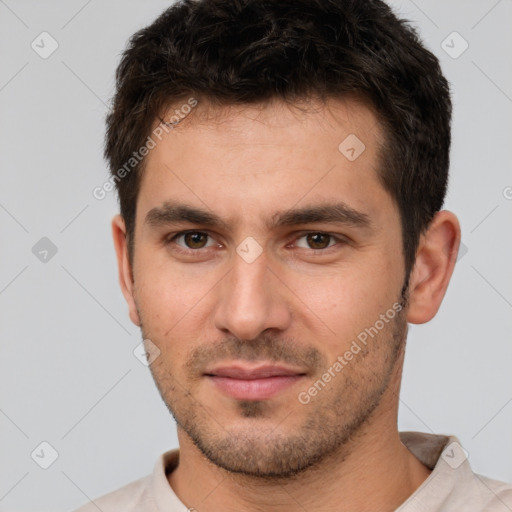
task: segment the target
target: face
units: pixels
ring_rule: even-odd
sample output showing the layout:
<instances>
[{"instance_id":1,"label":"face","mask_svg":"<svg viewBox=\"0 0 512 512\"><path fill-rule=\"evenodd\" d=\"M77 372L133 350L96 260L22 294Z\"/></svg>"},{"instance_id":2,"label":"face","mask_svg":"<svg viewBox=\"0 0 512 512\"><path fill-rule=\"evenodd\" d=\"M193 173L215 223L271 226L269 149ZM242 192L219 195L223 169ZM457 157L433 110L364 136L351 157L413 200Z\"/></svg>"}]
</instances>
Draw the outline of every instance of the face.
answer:
<instances>
[{"instance_id":1,"label":"face","mask_svg":"<svg viewBox=\"0 0 512 512\"><path fill-rule=\"evenodd\" d=\"M129 299L132 319L160 353L150 367L161 396L178 423L180 435L186 437L215 464L230 471L265 477L291 476L319 462L346 445L378 412L398 366L407 330L405 311L400 304L404 275L399 211L377 178L381 132L374 114L359 102L335 100L304 113L277 102L264 106L212 108L201 107L162 139L148 155L137 204L133 266L133 285ZM365 145L364 152L355 142L354 135Z\"/></svg>"}]
</instances>

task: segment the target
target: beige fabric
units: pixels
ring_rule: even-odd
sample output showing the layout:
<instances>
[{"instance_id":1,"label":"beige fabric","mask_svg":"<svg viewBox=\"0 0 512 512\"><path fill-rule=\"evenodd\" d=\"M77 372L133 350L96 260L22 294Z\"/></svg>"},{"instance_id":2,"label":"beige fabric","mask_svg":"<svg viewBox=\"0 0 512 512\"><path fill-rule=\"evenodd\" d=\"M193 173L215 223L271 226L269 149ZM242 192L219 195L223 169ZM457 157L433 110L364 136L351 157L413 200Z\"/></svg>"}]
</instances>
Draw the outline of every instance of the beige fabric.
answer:
<instances>
[{"instance_id":1,"label":"beige fabric","mask_svg":"<svg viewBox=\"0 0 512 512\"><path fill-rule=\"evenodd\" d=\"M433 471L423 483L395 512L512 512L512 485L474 474L456 436L437 435L415 432L401 432L400 436L402 441L414 455ZM185 512L189 510L174 493L167 480L166 473L170 473L178 464L179 450L173 450L165 453L159 457L152 474L135 481L80 508L74 512Z\"/></svg>"}]
</instances>

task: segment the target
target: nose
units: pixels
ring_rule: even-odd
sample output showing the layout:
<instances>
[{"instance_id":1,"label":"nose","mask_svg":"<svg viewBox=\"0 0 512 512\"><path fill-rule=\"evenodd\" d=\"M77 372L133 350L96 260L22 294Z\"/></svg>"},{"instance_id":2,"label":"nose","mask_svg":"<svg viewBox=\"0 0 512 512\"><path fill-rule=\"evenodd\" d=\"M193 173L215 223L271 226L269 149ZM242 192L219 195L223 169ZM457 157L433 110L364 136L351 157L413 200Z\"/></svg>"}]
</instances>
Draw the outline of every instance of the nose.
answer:
<instances>
[{"instance_id":1,"label":"nose","mask_svg":"<svg viewBox=\"0 0 512 512\"><path fill-rule=\"evenodd\" d=\"M251 340L255 339L268 329L284 330L289 326L291 319L290 306L286 298L287 288L277 276L276 271L269 268L268 261L264 252L254 261L249 263L235 253L231 270L221 282L219 290L219 299L215 314L215 326L225 333L229 333L241 340Z\"/></svg>"}]
</instances>

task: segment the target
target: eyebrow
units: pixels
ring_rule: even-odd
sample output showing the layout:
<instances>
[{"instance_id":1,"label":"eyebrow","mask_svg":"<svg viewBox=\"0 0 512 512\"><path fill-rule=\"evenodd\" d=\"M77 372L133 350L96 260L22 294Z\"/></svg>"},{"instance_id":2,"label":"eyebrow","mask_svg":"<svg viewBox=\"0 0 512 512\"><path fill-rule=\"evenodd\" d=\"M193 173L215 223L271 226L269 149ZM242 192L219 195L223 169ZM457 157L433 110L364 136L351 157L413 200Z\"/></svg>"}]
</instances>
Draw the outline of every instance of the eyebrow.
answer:
<instances>
[{"instance_id":1,"label":"eyebrow","mask_svg":"<svg viewBox=\"0 0 512 512\"><path fill-rule=\"evenodd\" d=\"M279 227L315 223L341 224L366 229L372 228L373 224L368 214L355 210L342 202L338 202L304 207L277 212L266 222L267 229L271 230ZM160 207L155 207L148 212L145 218L145 223L154 227L170 224L183 223L190 223L215 228L220 228L227 231L231 228L228 223L216 214L210 211L182 203L167 201Z\"/></svg>"}]
</instances>

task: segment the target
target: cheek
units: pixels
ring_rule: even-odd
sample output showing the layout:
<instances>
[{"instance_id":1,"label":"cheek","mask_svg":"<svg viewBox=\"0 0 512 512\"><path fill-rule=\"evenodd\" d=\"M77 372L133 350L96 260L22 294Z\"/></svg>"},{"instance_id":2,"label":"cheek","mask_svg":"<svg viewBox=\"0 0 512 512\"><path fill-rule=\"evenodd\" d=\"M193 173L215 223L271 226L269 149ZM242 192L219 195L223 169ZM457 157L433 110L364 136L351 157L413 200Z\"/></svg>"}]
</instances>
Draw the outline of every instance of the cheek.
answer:
<instances>
[{"instance_id":1,"label":"cheek","mask_svg":"<svg viewBox=\"0 0 512 512\"><path fill-rule=\"evenodd\" d=\"M373 325L398 299L401 282L392 262L383 257L371 257L367 255L356 264L340 267L328 272L308 277L303 275L296 279L293 289L297 298L296 307L317 326L310 326L317 333L326 332L321 343L325 350L335 355L341 350L366 328Z\"/></svg>"},{"instance_id":2,"label":"cheek","mask_svg":"<svg viewBox=\"0 0 512 512\"><path fill-rule=\"evenodd\" d=\"M181 373L180 367L187 356L187 349L192 345L196 334L193 330L193 306L192 299L183 285L176 286L172 280L166 280L161 274L154 279L149 275L139 278L138 285L136 280L136 300L142 325L142 332L144 337L152 341L159 349L162 355L153 364L153 371L165 388L169 385L166 381L168 374L178 378Z\"/></svg>"},{"instance_id":3,"label":"cheek","mask_svg":"<svg viewBox=\"0 0 512 512\"><path fill-rule=\"evenodd\" d=\"M180 276L167 271L160 270L152 266L142 264L135 276L135 297L144 328L151 330L152 334L160 336L174 326L192 308L193 300L189 287L182 279L178 280Z\"/></svg>"},{"instance_id":4,"label":"cheek","mask_svg":"<svg viewBox=\"0 0 512 512\"><path fill-rule=\"evenodd\" d=\"M215 284L221 278L215 272L206 270L200 271L192 266L173 265L167 260L162 263L153 258L145 258L140 257L138 262L135 274L135 298L144 331L150 339L154 338L160 346L172 345L174 350L179 350L182 345L195 341L204 332L208 318L208 308L214 307L211 303Z\"/></svg>"}]
</instances>

